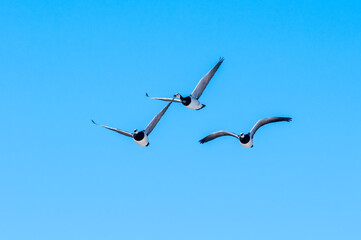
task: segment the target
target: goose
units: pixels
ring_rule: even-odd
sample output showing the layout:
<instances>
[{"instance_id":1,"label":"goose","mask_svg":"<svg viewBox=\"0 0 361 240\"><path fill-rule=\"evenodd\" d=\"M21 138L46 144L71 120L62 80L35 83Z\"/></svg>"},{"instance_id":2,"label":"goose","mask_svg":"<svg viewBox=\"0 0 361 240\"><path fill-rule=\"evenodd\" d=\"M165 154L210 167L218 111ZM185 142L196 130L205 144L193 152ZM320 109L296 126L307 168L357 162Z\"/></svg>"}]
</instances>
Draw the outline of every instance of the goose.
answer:
<instances>
[{"instance_id":1,"label":"goose","mask_svg":"<svg viewBox=\"0 0 361 240\"><path fill-rule=\"evenodd\" d=\"M98 124L92 120L91 121L95 124L99 126L103 127L116 132L132 138L137 144L143 147L145 147L149 146L149 142L148 137L164 114L167 110L173 101L172 101L166 105L151 121L145 129L141 131L139 131L136 129L134 129L134 133L132 133L122 130Z\"/></svg>"},{"instance_id":2,"label":"goose","mask_svg":"<svg viewBox=\"0 0 361 240\"><path fill-rule=\"evenodd\" d=\"M197 110L199 110L205 107L206 105L200 103L198 99L200 98L203 92L210 81L224 60L224 58L220 58L217 64L201 79L191 94L190 96L184 97L181 94L177 93L174 96L175 99L173 101L176 102L181 103L186 107L190 109ZM152 99L160 100L165 101L172 101L172 100L172 98L168 98L150 97L146 92L146 96Z\"/></svg>"},{"instance_id":3,"label":"goose","mask_svg":"<svg viewBox=\"0 0 361 240\"><path fill-rule=\"evenodd\" d=\"M258 121L253 127L250 132L246 134L242 133L238 135L232 132L225 131L221 131L215 132L198 141L202 144L222 136L232 136L238 139L239 140L241 145L247 148L252 148L253 146L253 139L254 135L259 128L265 125L270 123L277 122L285 121L289 122L293 119L292 118L286 117L272 117L268 118L265 118Z\"/></svg>"}]
</instances>

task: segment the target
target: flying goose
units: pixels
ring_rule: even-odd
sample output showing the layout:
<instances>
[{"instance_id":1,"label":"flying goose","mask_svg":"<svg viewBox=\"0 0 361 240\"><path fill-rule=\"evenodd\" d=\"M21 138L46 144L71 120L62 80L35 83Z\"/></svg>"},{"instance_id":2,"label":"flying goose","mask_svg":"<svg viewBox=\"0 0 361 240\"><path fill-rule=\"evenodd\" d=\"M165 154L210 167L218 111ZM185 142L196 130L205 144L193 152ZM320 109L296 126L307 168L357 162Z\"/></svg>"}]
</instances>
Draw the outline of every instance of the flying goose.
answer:
<instances>
[{"instance_id":1,"label":"flying goose","mask_svg":"<svg viewBox=\"0 0 361 240\"><path fill-rule=\"evenodd\" d=\"M257 130L264 125L275 122L285 121L289 122L293 119L292 118L286 117L272 117L268 118L262 119L256 123L248 134L244 134L242 133L238 135L232 132L225 131L221 131L215 132L200 140L199 142L202 144L222 136L232 136L238 139L239 140L241 145L247 148L252 148L253 146L253 137Z\"/></svg>"},{"instance_id":2,"label":"flying goose","mask_svg":"<svg viewBox=\"0 0 361 240\"><path fill-rule=\"evenodd\" d=\"M205 105L200 103L198 99L200 98L203 92L210 81L222 63L224 59L225 58L220 58L217 64L201 79L193 91L190 96L184 97L177 93L174 96L176 99L173 100L175 102L181 103L185 106L190 109L199 110L206 106ZM146 96L152 99L155 99L165 101L172 101L172 100L172 98L167 98L149 97L147 93L146 92Z\"/></svg>"},{"instance_id":3,"label":"flying goose","mask_svg":"<svg viewBox=\"0 0 361 240\"><path fill-rule=\"evenodd\" d=\"M144 130L140 131L136 130L135 128L134 133L130 133L126 131L102 125L96 123L92 120L93 123L97 125L108 129L119 133L129 137L132 137L137 144L144 147L145 146L149 146L148 136L153 130L157 124L169 107L173 101L172 101L166 105L152 120Z\"/></svg>"}]
</instances>

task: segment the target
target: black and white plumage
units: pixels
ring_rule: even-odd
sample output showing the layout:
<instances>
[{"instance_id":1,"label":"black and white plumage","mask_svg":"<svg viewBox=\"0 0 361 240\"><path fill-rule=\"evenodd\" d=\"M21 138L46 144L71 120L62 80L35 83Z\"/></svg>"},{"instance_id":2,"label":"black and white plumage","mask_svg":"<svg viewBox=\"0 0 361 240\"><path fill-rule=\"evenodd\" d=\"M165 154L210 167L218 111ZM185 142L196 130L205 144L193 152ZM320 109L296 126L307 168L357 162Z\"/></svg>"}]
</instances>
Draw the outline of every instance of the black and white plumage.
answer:
<instances>
[{"instance_id":1,"label":"black and white plumage","mask_svg":"<svg viewBox=\"0 0 361 240\"><path fill-rule=\"evenodd\" d=\"M285 121L289 122L293 119L292 118L286 117L272 117L268 118L262 119L256 123L248 134L244 134L242 133L238 135L232 132L225 131L221 131L215 132L198 141L202 144L222 136L231 136L236 138L240 141L241 145L247 148L249 148L253 147L253 138L258 129L263 126L270 123L277 122Z\"/></svg>"},{"instance_id":2,"label":"black and white plumage","mask_svg":"<svg viewBox=\"0 0 361 240\"><path fill-rule=\"evenodd\" d=\"M133 138L136 143L141 146L148 146L149 144L148 136L153 130L162 117L169 107L173 101L172 101L166 105L151 121L145 129L141 131L136 130L135 128L134 133L132 133L122 130L102 125L96 123L92 120L93 123L97 125L108 129L124 135Z\"/></svg>"},{"instance_id":3,"label":"black and white plumage","mask_svg":"<svg viewBox=\"0 0 361 240\"><path fill-rule=\"evenodd\" d=\"M205 105L200 103L198 99L199 99L210 81L224 60L224 58L220 58L217 64L201 79L193 91L190 96L184 97L182 96L178 93L173 96L177 99L172 100L175 102L181 103L185 106L190 109L199 110L206 106ZM165 101L171 101L172 99L173 98L169 98L149 97L147 93L146 96L152 99L160 100Z\"/></svg>"}]
</instances>

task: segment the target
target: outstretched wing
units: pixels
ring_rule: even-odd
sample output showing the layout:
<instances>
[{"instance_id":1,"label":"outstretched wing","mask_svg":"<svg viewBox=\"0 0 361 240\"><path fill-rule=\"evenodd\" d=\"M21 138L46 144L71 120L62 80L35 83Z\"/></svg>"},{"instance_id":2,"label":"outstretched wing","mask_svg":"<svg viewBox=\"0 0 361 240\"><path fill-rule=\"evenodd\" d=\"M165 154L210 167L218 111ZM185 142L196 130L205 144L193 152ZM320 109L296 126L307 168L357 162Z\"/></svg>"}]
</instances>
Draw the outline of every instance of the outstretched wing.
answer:
<instances>
[{"instance_id":1,"label":"outstretched wing","mask_svg":"<svg viewBox=\"0 0 361 240\"><path fill-rule=\"evenodd\" d=\"M259 120L254 126L251 130L250 132L250 136L252 139L254 135L258 129L264 125L275 122L285 121L289 122L293 119L292 118L286 117L269 117L271 118L267 118Z\"/></svg>"},{"instance_id":2,"label":"outstretched wing","mask_svg":"<svg viewBox=\"0 0 361 240\"><path fill-rule=\"evenodd\" d=\"M193 91L191 95L193 97L197 99L199 99L209 82L212 78L218 69L219 67L222 63L224 59L225 58L220 58L217 64L201 79L194 90Z\"/></svg>"},{"instance_id":3,"label":"outstretched wing","mask_svg":"<svg viewBox=\"0 0 361 240\"><path fill-rule=\"evenodd\" d=\"M222 130L222 131L215 132L207 136L199 141L202 144L206 142L210 141L216 138L223 136L232 136L238 139L239 139L239 136L236 134L231 132L225 131Z\"/></svg>"},{"instance_id":4,"label":"outstretched wing","mask_svg":"<svg viewBox=\"0 0 361 240\"><path fill-rule=\"evenodd\" d=\"M181 100L180 99L166 98L151 97L146 93L146 97L151 98L149 99L154 99L158 100L167 101L172 102L170 101L181 103Z\"/></svg>"},{"instance_id":5,"label":"outstretched wing","mask_svg":"<svg viewBox=\"0 0 361 240\"><path fill-rule=\"evenodd\" d=\"M119 133L129 137L133 137L133 134L126 131L110 127L102 125L96 123L92 120L91 120L94 124L108 129Z\"/></svg>"},{"instance_id":6,"label":"outstretched wing","mask_svg":"<svg viewBox=\"0 0 361 240\"><path fill-rule=\"evenodd\" d=\"M172 103L174 101L170 100L172 101L166 105L152 120L145 129L144 132L148 135L152 132L155 127L164 114Z\"/></svg>"}]
</instances>

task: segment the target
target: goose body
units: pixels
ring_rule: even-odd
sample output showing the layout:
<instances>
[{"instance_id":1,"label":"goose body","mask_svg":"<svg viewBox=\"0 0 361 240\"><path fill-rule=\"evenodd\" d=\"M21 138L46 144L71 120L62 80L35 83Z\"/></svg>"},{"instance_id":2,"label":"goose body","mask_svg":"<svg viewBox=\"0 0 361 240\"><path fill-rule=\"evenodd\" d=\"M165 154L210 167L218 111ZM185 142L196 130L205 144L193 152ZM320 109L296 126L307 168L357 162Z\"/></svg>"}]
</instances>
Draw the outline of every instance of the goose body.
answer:
<instances>
[{"instance_id":1,"label":"goose body","mask_svg":"<svg viewBox=\"0 0 361 240\"><path fill-rule=\"evenodd\" d=\"M239 138L240 144L244 147L248 148L252 148L253 146L253 140L250 136L250 134L247 134L242 136L242 133Z\"/></svg>"},{"instance_id":2,"label":"goose body","mask_svg":"<svg viewBox=\"0 0 361 240\"><path fill-rule=\"evenodd\" d=\"M197 99L191 97L191 101L189 105L185 107L187 107L187 108L195 110L199 110L203 108L204 106L205 108L205 105L200 103Z\"/></svg>"},{"instance_id":3,"label":"goose body","mask_svg":"<svg viewBox=\"0 0 361 240\"><path fill-rule=\"evenodd\" d=\"M148 135L143 131L139 132L137 134L133 134L133 140L139 145L143 147L148 146L149 144Z\"/></svg>"},{"instance_id":4,"label":"goose body","mask_svg":"<svg viewBox=\"0 0 361 240\"><path fill-rule=\"evenodd\" d=\"M92 120L93 123L100 126L116 132L129 137L133 138L133 139L136 143L137 144L143 147L149 146L149 141L148 137L164 114L167 110L173 101L172 101L166 105L152 120L144 130L140 131L139 132L136 128L133 133L132 133L122 130L119 129L106 126L97 124Z\"/></svg>"},{"instance_id":5,"label":"goose body","mask_svg":"<svg viewBox=\"0 0 361 240\"><path fill-rule=\"evenodd\" d=\"M181 103L186 107L190 109L197 110L199 110L206 106L205 105L200 103L197 99L190 96L184 98L179 94L177 94L173 97L176 97L181 100Z\"/></svg>"},{"instance_id":6,"label":"goose body","mask_svg":"<svg viewBox=\"0 0 361 240\"><path fill-rule=\"evenodd\" d=\"M293 119L292 118L284 117L270 117L272 118L267 118L259 120L254 126L249 133L245 134L241 133L242 134L238 135L232 132L224 131L220 131L210 134L204 138L199 141L202 144L215 139L222 136L231 136L237 138L242 146L248 148L252 148L253 146L253 139L254 135L259 128L265 125L270 123L277 122L285 121L289 122Z\"/></svg>"},{"instance_id":7,"label":"goose body","mask_svg":"<svg viewBox=\"0 0 361 240\"><path fill-rule=\"evenodd\" d=\"M223 58L220 58L217 64L199 81L197 85L193 91L189 96L185 97L182 96L178 93L174 95L175 99L169 98L149 97L147 93L146 96L152 99L160 100L165 101L172 101L176 102L181 103L186 107L190 109L196 110L200 110L206 106L198 101L204 91L206 87L218 69L224 60Z\"/></svg>"}]
</instances>

